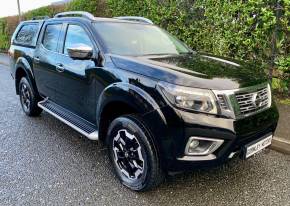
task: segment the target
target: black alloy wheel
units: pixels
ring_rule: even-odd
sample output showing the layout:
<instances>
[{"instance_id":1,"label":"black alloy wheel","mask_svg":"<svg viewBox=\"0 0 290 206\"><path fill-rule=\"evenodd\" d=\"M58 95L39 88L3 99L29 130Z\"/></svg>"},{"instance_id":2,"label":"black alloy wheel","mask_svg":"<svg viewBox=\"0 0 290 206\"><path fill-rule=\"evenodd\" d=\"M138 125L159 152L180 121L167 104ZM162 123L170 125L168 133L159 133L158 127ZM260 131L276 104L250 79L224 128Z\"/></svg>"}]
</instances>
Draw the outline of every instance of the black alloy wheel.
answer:
<instances>
[{"instance_id":1,"label":"black alloy wheel","mask_svg":"<svg viewBox=\"0 0 290 206\"><path fill-rule=\"evenodd\" d=\"M31 116L39 116L42 111L42 109L37 106L37 104L40 99L33 88L25 76L20 81L19 86L19 90L20 102L23 110L26 115Z\"/></svg>"},{"instance_id":2,"label":"black alloy wheel","mask_svg":"<svg viewBox=\"0 0 290 206\"><path fill-rule=\"evenodd\" d=\"M107 142L109 154L117 176L123 185L135 191L144 191L155 187L161 183L165 177L160 165L159 156L155 146L154 147L153 139L150 132L143 122L141 118L135 115L127 115L116 118L110 125L107 136Z\"/></svg>"},{"instance_id":3,"label":"black alloy wheel","mask_svg":"<svg viewBox=\"0 0 290 206\"><path fill-rule=\"evenodd\" d=\"M142 149L138 140L134 135L129 133L126 129L123 129L118 131L117 135L114 137L113 141L114 161L118 168L128 179L133 180L137 179L142 175L144 171L145 163L144 158L142 153Z\"/></svg>"},{"instance_id":4,"label":"black alloy wheel","mask_svg":"<svg viewBox=\"0 0 290 206\"><path fill-rule=\"evenodd\" d=\"M22 85L21 83L20 94L21 102L23 109L25 112L29 112L30 110L31 100L32 102L31 92L29 90L27 85L23 83Z\"/></svg>"}]
</instances>

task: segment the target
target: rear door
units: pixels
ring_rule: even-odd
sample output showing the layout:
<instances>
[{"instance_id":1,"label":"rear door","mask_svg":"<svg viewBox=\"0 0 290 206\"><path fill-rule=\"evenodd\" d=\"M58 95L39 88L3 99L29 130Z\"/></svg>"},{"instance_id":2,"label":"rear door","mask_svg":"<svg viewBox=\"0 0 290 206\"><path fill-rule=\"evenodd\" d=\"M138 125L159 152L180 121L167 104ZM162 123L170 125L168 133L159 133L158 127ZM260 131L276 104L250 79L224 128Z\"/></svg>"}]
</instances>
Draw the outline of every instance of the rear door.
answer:
<instances>
[{"instance_id":1,"label":"rear door","mask_svg":"<svg viewBox=\"0 0 290 206\"><path fill-rule=\"evenodd\" d=\"M35 78L39 93L43 96L48 98L54 101L56 100L56 90L59 86L58 78L58 73L56 65L57 65L59 56L59 39L62 31L63 25L62 23L47 23L44 28L40 36L39 41L36 48L33 61Z\"/></svg>"}]
</instances>

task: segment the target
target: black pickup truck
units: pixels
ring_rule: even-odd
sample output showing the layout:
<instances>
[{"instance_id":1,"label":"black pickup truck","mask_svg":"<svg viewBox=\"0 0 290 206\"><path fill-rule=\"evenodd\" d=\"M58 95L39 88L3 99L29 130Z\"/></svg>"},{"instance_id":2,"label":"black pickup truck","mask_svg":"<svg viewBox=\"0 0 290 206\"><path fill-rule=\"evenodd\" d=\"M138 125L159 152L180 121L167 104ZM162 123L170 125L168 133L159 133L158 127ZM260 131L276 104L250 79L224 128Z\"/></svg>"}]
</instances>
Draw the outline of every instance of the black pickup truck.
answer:
<instances>
[{"instance_id":1,"label":"black pickup truck","mask_svg":"<svg viewBox=\"0 0 290 206\"><path fill-rule=\"evenodd\" d=\"M181 171L195 168L216 166L225 162L234 157L248 158L271 144L272 137L277 125L278 113L271 96L271 88L263 69L256 65L193 51L182 42L147 19L138 17L97 18L87 12L67 12L58 14L53 18L47 18L22 22L17 28L13 36L9 53L11 61L11 74L15 81L16 93L19 97L24 112L29 116L39 116L43 109L91 140L99 140L106 143L117 176L123 184L133 190L140 191L147 190L161 183L168 171Z\"/></svg>"}]
</instances>

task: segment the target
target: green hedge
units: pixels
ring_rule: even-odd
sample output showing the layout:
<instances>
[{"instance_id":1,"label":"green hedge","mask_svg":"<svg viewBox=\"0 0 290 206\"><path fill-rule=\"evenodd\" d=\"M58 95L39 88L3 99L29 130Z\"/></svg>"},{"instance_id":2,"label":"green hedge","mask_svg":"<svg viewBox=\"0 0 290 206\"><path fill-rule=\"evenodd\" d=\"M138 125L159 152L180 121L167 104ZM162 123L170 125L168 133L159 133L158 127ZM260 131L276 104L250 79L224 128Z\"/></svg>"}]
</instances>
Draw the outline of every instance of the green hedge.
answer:
<instances>
[{"instance_id":1,"label":"green hedge","mask_svg":"<svg viewBox=\"0 0 290 206\"><path fill-rule=\"evenodd\" d=\"M290 93L289 76L284 72L289 71L290 63L289 52L290 38L290 0L249 0L245 1L239 0L171 0L108 0L110 11L113 16L126 15L132 15L143 16L149 18L162 27L170 31L184 41L194 49L222 56L227 56L238 59L249 60L264 64L265 68L268 69L274 66L279 70L275 73L282 82L275 84L276 87ZM275 59L272 58L275 54Z\"/></svg>"},{"instance_id":2,"label":"green hedge","mask_svg":"<svg viewBox=\"0 0 290 206\"><path fill-rule=\"evenodd\" d=\"M57 12L69 10L82 10L90 12L97 16L119 16L130 15L143 16L149 18L162 27L168 30L196 50L207 52L222 56L227 56L238 59L251 60L264 64L265 69L275 68L274 73L275 78L273 86L281 91L290 93L290 83L289 79L290 57L290 0L209 0L205 1L201 0L97 0L74 0L65 6L59 7L44 7L28 12L24 15L25 19L30 19L34 16L52 16ZM1 33L1 22L4 21L0 19L0 49L7 49L9 42L9 34L5 31Z\"/></svg>"},{"instance_id":3,"label":"green hedge","mask_svg":"<svg viewBox=\"0 0 290 206\"><path fill-rule=\"evenodd\" d=\"M105 0L73 0L67 5L66 10L71 11L86 11L91 13L97 16L103 17L110 16L109 12L108 14L107 1Z\"/></svg>"},{"instance_id":4,"label":"green hedge","mask_svg":"<svg viewBox=\"0 0 290 206\"><path fill-rule=\"evenodd\" d=\"M7 50L9 47L9 36L7 35L0 34L0 51L7 51Z\"/></svg>"},{"instance_id":5,"label":"green hedge","mask_svg":"<svg viewBox=\"0 0 290 206\"><path fill-rule=\"evenodd\" d=\"M94 14L97 8L97 1L93 0L76 0L72 1L69 5L68 3L67 10L74 11L86 11Z\"/></svg>"},{"instance_id":6,"label":"green hedge","mask_svg":"<svg viewBox=\"0 0 290 206\"><path fill-rule=\"evenodd\" d=\"M6 20L4 19L0 19L0 51L6 51L8 49L9 45L9 36L7 32L6 25Z\"/></svg>"}]
</instances>

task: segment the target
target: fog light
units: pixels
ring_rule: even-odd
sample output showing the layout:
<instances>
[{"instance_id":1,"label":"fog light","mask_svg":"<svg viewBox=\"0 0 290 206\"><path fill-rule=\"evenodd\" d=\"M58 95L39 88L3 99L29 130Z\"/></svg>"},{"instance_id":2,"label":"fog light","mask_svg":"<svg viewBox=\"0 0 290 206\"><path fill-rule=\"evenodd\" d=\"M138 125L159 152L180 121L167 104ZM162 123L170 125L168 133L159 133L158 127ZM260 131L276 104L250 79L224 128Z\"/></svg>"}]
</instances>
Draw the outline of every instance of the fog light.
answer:
<instances>
[{"instance_id":1,"label":"fog light","mask_svg":"<svg viewBox=\"0 0 290 206\"><path fill-rule=\"evenodd\" d=\"M190 153L195 151L194 150L199 146L199 140L197 140L193 139L190 143L188 148L188 152Z\"/></svg>"},{"instance_id":2,"label":"fog light","mask_svg":"<svg viewBox=\"0 0 290 206\"><path fill-rule=\"evenodd\" d=\"M224 141L225 140L208 138L200 137L190 137L186 146L185 153L187 155L199 155L199 156L212 154L215 151L221 146Z\"/></svg>"}]
</instances>

